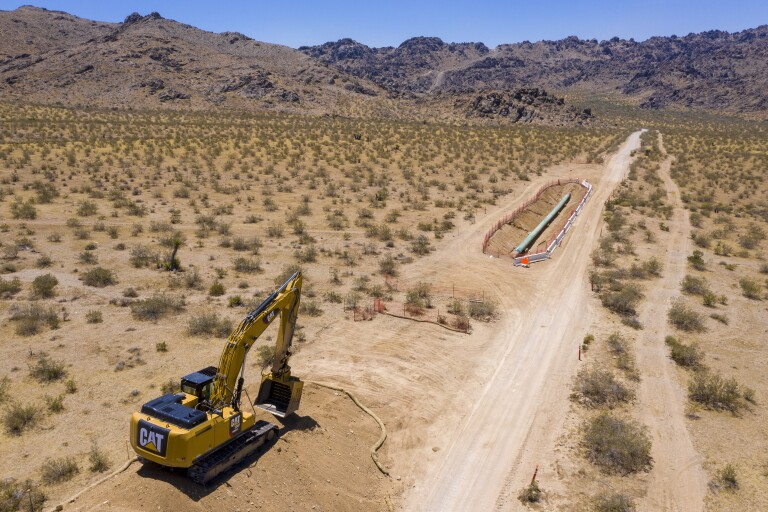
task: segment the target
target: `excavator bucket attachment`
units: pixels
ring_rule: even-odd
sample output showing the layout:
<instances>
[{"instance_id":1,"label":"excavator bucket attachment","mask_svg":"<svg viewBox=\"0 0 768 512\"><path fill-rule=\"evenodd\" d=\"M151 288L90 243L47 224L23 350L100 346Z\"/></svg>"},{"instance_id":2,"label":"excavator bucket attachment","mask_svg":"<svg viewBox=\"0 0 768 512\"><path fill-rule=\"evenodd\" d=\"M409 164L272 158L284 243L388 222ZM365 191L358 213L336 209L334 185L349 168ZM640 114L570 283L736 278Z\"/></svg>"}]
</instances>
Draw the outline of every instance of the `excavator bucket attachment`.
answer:
<instances>
[{"instance_id":1,"label":"excavator bucket attachment","mask_svg":"<svg viewBox=\"0 0 768 512\"><path fill-rule=\"evenodd\" d=\"M299 379L295 377L276 377L271 374L263 376L255 406L268 412L274 415L282 418L292 413L298 409L303 387L303 382Z\"/></svg>"}]
</instances>

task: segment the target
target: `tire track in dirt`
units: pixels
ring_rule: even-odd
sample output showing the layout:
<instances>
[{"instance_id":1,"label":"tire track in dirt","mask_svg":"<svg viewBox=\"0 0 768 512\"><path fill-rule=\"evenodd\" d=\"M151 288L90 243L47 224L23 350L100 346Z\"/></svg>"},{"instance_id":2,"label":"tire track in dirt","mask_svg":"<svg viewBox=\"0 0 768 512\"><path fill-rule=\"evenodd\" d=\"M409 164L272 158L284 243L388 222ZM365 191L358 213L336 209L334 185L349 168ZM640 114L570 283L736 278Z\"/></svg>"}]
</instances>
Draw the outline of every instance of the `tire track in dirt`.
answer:
<instances>
[{"instance_id":1,"label":"tire track in dirt","mask_svg":"<svg viewBox=\"0 0 768 512\"><path fill-rule=\"evenodd\" d=\"M507 499L508 489L519 489L530 476L528 467L532 458L554 448L554 442L568 407L568 388L577 363L572 349L587 327L589 318L585 272L591 249L598 240L603 203L628 171L631 152L639 146L639 132L632 134L605 166L594 196L587 205L570 237L568 248L558 253L549 262L534 266L525 272L512 269L508 262L492 260L490 265L470 256L468 243L449 257L453 264L463 256L467 256L467 263L478 263L473 269L478 280L491 280L500 298L502 317L488 345L493 351L493 361L484 384L473 397L459 425L453 430L449 445L405 497L404 509L424 511L464 510L487 510L510 507Z\"/></svg>"},{"instance_id":2,"label":"tire track in dirt","mask_svg":"<svg viewBox=\"0 0 768 512\"><path fill-rule=\"evenodd\" d=\"M638 389L638 417L649 429L653 443L651 452L654 462L649 478L647 495L639 503L639 510L694 511L703 510L707 478L702 466L702 459L693 446L684 418L685 393L676 379L674 363L669 357L664 339L669 333L666 313L672 299L679 295L679 286L686 272L686 257L690 251L690 225L688 212L684 209L678 188L670 176L671 156L662 163L659 173L667 192L667 199L673 207L673 217L669 223L670 241L663 256L663 278L653 283L646 292L646 297L638 311L640 320L644 328L640 333L635 347L638 368L642 379Z\"/></svg>"}]
</instances>

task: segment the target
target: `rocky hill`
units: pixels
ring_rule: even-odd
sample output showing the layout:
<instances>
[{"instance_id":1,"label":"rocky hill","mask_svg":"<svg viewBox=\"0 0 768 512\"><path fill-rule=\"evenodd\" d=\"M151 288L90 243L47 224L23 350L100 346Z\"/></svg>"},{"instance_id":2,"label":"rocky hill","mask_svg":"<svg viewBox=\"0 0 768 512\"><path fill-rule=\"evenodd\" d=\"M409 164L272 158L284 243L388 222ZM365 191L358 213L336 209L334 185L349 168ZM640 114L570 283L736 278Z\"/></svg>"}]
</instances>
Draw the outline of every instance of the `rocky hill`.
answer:
<instances>
[{"instance_id":1,"label":"rocky hill","mask_svg":"<svg viewBox=\"0 0 768 512\"><path fill-rule=\"evenodd\" d=\"M215 34L162 18L157 12L144 16L132 14L122 23L97 23L63 13L30 7L22 7L14 11L0 13L0 95L2 99L126 108L181 108L204 109L215 107L259 110L269 108L300 112L323 113L342 103L365 104L383 92L378 86L364 79L351 76L290 48L256 41L237 33Z\"/></svg>"},{"instance_id":2,"label":"rocky hill","mask_svg":"<svg viewBox=\"0 0 768 512\"><path fill-rule=\"evenodd\" d=\"M523 42L490 49L481 43L448 44L436 38L412 38L395 48L371 48L348 39L312 47L301 47L301 51L356 76L369 79L394 94L422 95L440 92L458 93L538 87L561 92L578 91L624 97L646 108L680 108L705 109L765 118L768 114L768 25L735 33L712 31L680 37L655 37L643 42L614 38L607 41L587 40L571 37L558 41Z\"/></svg>"},{"instance_id":3,"label":"rocky hill","mask_svg":"<svg viewBox=\"0 0 768 512\"><path fill-rule=\"evenodd\" d=\"M502 45L492 49L481 43L446 43L435 37L413 37L397 47L373 48L349 39L298 49L256 41L237 33L211 33L152 14L132 14L121 23L95 22L60 12L26 6L12 11L0 11L0 100L126 108L277 110L300 113L452 120L478 122L545 122L551 124L580 124L593 122L592 113L576 110L557 97L573 91L623 98L647 108L699 108L763 118L768 117L767 94L768 26L737 33L711 32L680 37L658 37L639 43L631 40L585 41L572 37L558 41Z\"/></svg>"}]
</instances>

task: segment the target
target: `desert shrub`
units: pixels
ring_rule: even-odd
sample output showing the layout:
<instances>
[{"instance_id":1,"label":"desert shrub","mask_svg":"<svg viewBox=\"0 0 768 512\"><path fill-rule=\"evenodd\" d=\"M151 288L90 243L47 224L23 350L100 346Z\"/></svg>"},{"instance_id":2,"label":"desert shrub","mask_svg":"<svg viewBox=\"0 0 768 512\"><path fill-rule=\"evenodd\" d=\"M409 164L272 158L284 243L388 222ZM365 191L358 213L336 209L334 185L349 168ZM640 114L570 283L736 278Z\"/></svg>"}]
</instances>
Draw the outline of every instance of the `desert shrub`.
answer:
<instances>
[{"instance_id":1,"label":"desert shrub","mask_svg":"<svg viewBox=\"0 0 768 512\"><path fill-rule=\"evenodd\" d=\"M10 386L10 379L6 376L0 379L0 404L5 402L8 398Z\"/></svg>"},{"instance_id":2,"label":"desert shrub","mask_svg":"<svg viewBox=\"0 0 768 512\"><path fill-rule=\"evenodd\" d=\"M5 478L0 481L0 512L13 512L22 510L31 512L43 510L47 497L32 480L28 480L19 482L11 478Z\"/></svg>"},{"instance_id":3,"label":"desert shrub","mask_svg":"<svg viewBox=\"0 0 768 512\"><path fill-rule=\"evenodd\" d=\"M55 292L54 288L58 285L58 281L56 277L49 273L38 276L33 280L32 285L33 295L37 298L50 298L55 296Z\"/></svg>"},{"instance_id":4,"label":"desert shrub","mask_svg":"<svg viewBox=\"0 0 768 512\"><path fill-rule=\"evenodd\" d=\"M25 430L33 427L37 422L40 416L40 413L37 407L31 404L24 405L14 402L9 405L5 410L3 414L3 424L7 433L18 436L22 434Z\"/></svg>"},{"instance_id":5,"label":"desert shrub","mask_svg":"<svg viewBox=\"0 0 768 512\"><path fill-rule=\"evenodd\" d=\"M272 363L275 353L275 349L273 345L262 345L257 348L257 361L259 366L263 368Z\"/></svg>"},{"instance_id":6,"label":"desert shrub","mask_svg":"<svg viewBox=\"0 0 768 512\"><path fill-rule=\"evenodd\" d=\"M455 316L451 324L453 328L469 333L471 329L471 324L469 319L470 318L463 314L460 314Z\"/></svg>"},{"instance_id":7,"label":"desert shrub","mask_svg":"<svg viewBox=\"0 0 768 512\"><path fill-rule=\"evenodd\" d=\"M665 339L665 343L670 347L671 353L671 358L680 366L697 369L702 365L703 354L696 344L686 345L673 336L667 336Z\"/></svg>"},{"instance_id":8,"label":"desert shrub","mask_svg":"<svg viewBox=\"0 0 768 512\"><path fill-rule=\"evenodd\" d=\"M610 335L607 339L607 343L609 350L616 356L616 366L623 371L630 379L635 380L639 379L633 355L631 354L628 341L619 333L615 332Z\"/></svg>"},{"instance_id":9,"label":"desert shrub","mask_svg":"<svg viewBox=\"0 0 768 512\"><path fill-rule=\"evenodd\" d=\"M155 321L169 314L182 312L185 308L185 301L183 297L174 297L163 294L156 294L148 298L134 302L130 305L132 316L139 320L150 320Z\"/></svg>"},{"instance_id":10,"label":"desert shrub","mask_svg":"<svg viewBox=\"0 0 768 512\"><path fill-rule=\"evenodd\" d=\"M411 251L418 255L425 255L429 253L431 249L429 239L424 235L419 235L412 241L411 246Z\"/></svg>"},{"instance_id":11,"label":"desert shrub","mask_svg":"<svg viewBox=\"0 0 768 512\"><path fill-rule=\"evenodd\" d=\"M85 285L100 288L112 285L117 284L116 276L112 270L101 267L96 267L82 274L81 279Z\"/></svg>"},{"instance_id":12,"label":"desert shrub","mask_svg":"<svg viewBox=\"0 0 768 512\"><path fill-rule=\"evenodd\" d=\"M594 504L594 508L595 512L636 512L636 506L633 500L624 494L609 492L596 496Z\"/></svg>"},{"instance_id":13,"label":"desert shrub","mask_svg":"<svg viewBox=\"0 0 768 512\"><path fill-rule=\"evenodd\" d=\"M187 332L191 335L203 335L221 337L226 337L233 331L233 323L230 319L221 317L214 312L196 315L190 318L187 327Z\"/></svg>"},{"instance_id":14,"label":"desert shrub","mask_svg":"<svg viewBox=\"0 0 768 512\"><path fill-rule=\"evenodd\" d=\"M30 365L30 375L40 382L45 383L53 382L61 379L66 376L67 372L64 363L59 361L55 361L46 355L41 355L34 364Z\"/></svg>"},{"instance_id":15,"label":"desert shrub","mask_svg":"<svg viewBox=\"0 0 768 512\"><path fill-rule=\"evenodd\" d=\"M48 268L52 266L53 264L53 259L48 255L41 255L37 260L35 264L38 268Z\"/></svg>"},{"instance_id":16,"label":"desert shrub","mask_svg":"<svg viewBox=\"0 0 768 512\"><path fill-rule=\"evenodd\" d=\"M655 257L651 257L650 259L642 263L642 268L644 272L651 276L655 277L659 277L661 274L663 269L663 265L660 260Z\"/></svg>"},{"instance_id":17,"label":"desert shrub","mask_svg":"<svg viewBox=\"0 0 768 512\"><path fill-rule=\"evenodd\" d=\"M210 296L215 297L221 296L226 293L226 289L224 285L220 281L216 280L209 288L208 292Z\"/></svg>"},{"instance_id":18,"label":"desert shrub","mask_svg":"<svg viewBox=\"0 0 768 512\"><path fill-rule=\"evenodd\" d=\"M239 295L235 295L228 298L228 307L236 307L243 306L244 302L241 296Z\"/></svg>"},{"instance_id":19,"label":"desert shrub","mask_svg":"<svg viewBox=\"0 0 768 512\"><path fill-rule=\"evenodd\" d=\"M586 423L583 444L586 449L588 459L606 472L616 472L625 475L649 469L653 463L650 455L651 441L644 428L634 422L614 417L604 412Z\"/></svg>"},{"instance_id":20,"label":"desert shrub","mask_svg":"<svg viewBox=\"0 0 768 512\"><path fill-rule=\"evenodd\" d=\"M110 468L111 464L106 453L102 451L94 442L89 453L89 464L90 462L89 470L92 472L105 472Z\"/></svg>"},{"instance_id":21,"label":"desert shrub","mask_svg":"<svg viewBox=\"0 0 768 512\"><path fill-rule=\"evenodd\" d=\"M728 325L729 323L728 317L726 315L717 313L710 314L710 318L714 319L719 322L725 325Z\"/></svg>"},{"instance_id":22,"label":"desert shrub","mask_svg":"<svg viewBox=\"0 0 768 512\"><path fill-rule=\"evenodd\" d=\"M19 198L11 204L11 214L14 219L29 220L34 220L37 216L37 211L32 200L31 199L24 202Z\"/></svg>"},{"instance_id":23,"label":"desert shrub","mask_svg":"<svg viewBox=\"0 0 768 512\"><path fill-rule=\"evenodd\" d=\"M729 463L721 469L718 473L718 479L720 484L724 487L729 490L738 490L739 486L736 471L734 466Z\"/></svg>"},{"instance_id":24,"label":"desert shrub","mask_svg":"<svg viewBox=\"0 0 768 512\"><path fill-rule=\"evenodd\" d=\"M320 306L316 301L312 300L306 300L301 302L299 309L300 313L306 315L314 317L322 315L323 311Z\"/></svg>"},{"instance_id":25,"label":"desert shrub","mask_svg":"<svg viewBox=\"0 0 768 512\"><path fill-rule=\"evenodd\" d=\"M706 269L706 265L703 256L703 252L699 250L694 250L691 256L687 256L687 260L690 266L696 270L700 271L704 271Z\"/></svg>"},{"instance_id":26,"label":"desert shrub","mask_svg":"<svg viewBox=\"0 0 768 512\"><path fill-rule=\"evenodd\" d=\"M467 311L470 317L479 320L490 321L498 315L498 304L489 298L486 298L481 301L469 300Z\"/></svg>"},{"instance_id":27,"label":"desert shrub","mask_svg":"<svg viewBox=\"0 0 768 512\"><path fill-rule=\"evenodd\" d=\"M696 373L688 386L688 395L691 400L713 410L724 410L736 413L745 406L740 388L735 378L725 379L718 374L709 372L702 371Z\"/></svg>"},{"instance_id":28,"label":"desert shrub","mask_svg":"<svg viewBox=\"0 0 768 512\"><path fill-rule=\"evenodd\" d=\"M428 283L420 282L406 292L406 299L405 301L406 305L414 306L420 308L428 308L432 306L431 299L431 287Z\"/></svg>"},{"instance_id":29,"label":"desert shrub","mask_svg":"<svg viewBox=\"0 0 768 512\"><path fill-rule=\"evenodd\" d=\"M77 392L77 385L74 379L68 379L64 384L66 393L71 394L73 394Z\"/></svg>"},{"instance_id":30,"label":"desert shrub","mask_svg":"<svg viewBox=\"0 0 768 512\"><path fill-rule=\"evenodd\" d=\"M335 291L329 291L324 294L324 298L326 302L333 303L341 303L343 300L342 295Z\"/></svg>"},{"instance_id":31,"label":"desert shrub","mask_svg":"<svg viewBox=\"0 0 768 512\"><path fill-rule=\"evenodd\" d=\"M381 274L387 276L393 277L397 275L397 263L395 259L390 255L386 255L383 259L379 260L379 269Z\"/></svg>"},{"instance_id":32,"label":"desert shrub","mask_svg":"<svg viewBox=\"0 0 768 512\"><path fill-rule=\"evenodd\" d=\"M586 369L579 372L576 378L574 389L572 397L587 405L594 406L605 406L611 408L619 404L631 401L634 397L634 393L615 378L611 372L603 369L596 368L591 370Z\"/></svg>"},{"instance_id":33,"label":"desert shrub","mask_svg":"<svg viewBox=\"0 0 768 512\"><path fill-rule=\"evenodd\" d=\"M138 268L147 267L155 264L158 258L154 251L147 247L142 245L138 245L131 248L129 261L133 267Z\"/></svg>"},{"instance_id":34,"label":"desert shrub","mask_svg":"<svg viewBox=\"0 0 768 512\"><path fill-rule=\"evenodd\" d=\"M739 284L742 290L742 294L746 297L753 300L761 300L762 296L762 287L756 280L746 277L739 280Z\"/></svg>"},{"instance_id":35,"label":"desert shrub","mask_svg":"<svg viewBox=\"0 0 768 512\"><path fill-rule=\"evenodd\" d=\"M536 480L533 480L529 485L523 488L518 496L518 498L523 504L536 503L540 501L542 497L543 491Z\"/></svg>"},{"instance_id":36,"label":"desert shrub","mask_svg":"<svg viewBox=\"0 0 768 512\"><path fill-rule=\"evenodd\" d=\"M71 480L75 475L79 473L79 466L73 457L63 457L57 459L49 458L45 461L41 469L42 477L42 481L48 484L53 484Z\"/></svg>"},{"instance_id":37,"label":"desert shrub","mask_svg":"<svg viewBox=\"0 0 768 512\"><path fill-rule=\"evenodd\" d=\"M64 406L63 402L64 398L64 395L59 395L55 397L46 396L45 401L49 411L55 413L60 412L64 410Z\"/></svg>"},{"instance_id":38,"label":"desert shrub","mask_svg":"<svg viewBox=\"0 0 768 512\"><path fill-rule=\"evenodd\" d=\"M703 316L685 304L682 299L677 299L672 304L668 312L668 319L671 324L681 330L689 332L701 332L705 330L704 321Z\"/></svg>"},{"instance_id":39,"label":"desert shrub","mask_svg":"<svg viewBox=\"0 0 768 512\"><path fill-rule=\"evenodd\" d=\"M618 290L605 290L600 293L601 304L608 309L620 315L631 316L636 314L636 308L643 295L639 286L633 283L622 283Z\"/></svg>"},{"instance_id":40,"label":"desert shrub","mask_svg":"<svg viewBox=\"0 0 768 512\"><path fill-rule=\"evenodd\" d=\"M91 324L102 323L103 321L103 316L101 310L91 310L86 313L85 317L87 323Z\"/></svg>"},{"instance_id":41,"label":"desert shrub","mask_svg":"<svg viewBox=\"0 0 768 512\"><path fill-rule=\"evenodd\" d=\"M285 283L294 273L298 272L302 272L302 266L298 264L290 264L285 266L281 272L274 279L274 284L279 286Z\"/></svg>"},{"instance_id":42,"label":"desert shrub","mask_svg":"<svg viewBox=\"0 0 768 512\"><path fill-rule=\"evenodd\" d=\"M700 295L702 296L709 291L709 286L706 279L687 274L681 282L681 289L683 293L694 295Z\"/></svg>"},{"instance_id":43,"label":"desert shrub","mask_svg":"<svg viewBox=\"0 0 768 512\"><path fill-rule=\"evenodd\" d=\"M168 345L166 341L161 341L156 343L156 351L159 352L164 353L168 351Z\"/></svg>"},{"instance_id":44,"label":"desert shrub","mask_svg":"<svg viewBox=\"0 0 768 512\"><path fill-rule=\"evenodd\" d=\"M160 385L161 393L166 394L177 393L181 391L180 381L176 379L169 379L169 380Z\"/></svg>"},{"instance_id":45,"label":"desert shrub","mask_svg":"<svg viewBox=\"0 0 768 512\"><path fill-rule=\"evenodd\" d=\"M15 333L21 336L31 336L40 332L43 326L47 324L52 329L58 328L60 321L59 315L54 307L48 307L35 303L24 306L20 306L15 304L10 308L10 319L15 322Z\"/></svg>"},{"instance_id":46,"label":"desert shrub","mask_svg":"<svg viewBox=\"0 0 768 512\"><path fill-rule=\"evenodd\" d=\"M262 271L261 263L260 260L252 258L239 257L234 260L233 265L235 271L245 273L257 273Z\"/></svg>"},{"instance_id":47,"label":"desert shrub","mask_svg":"<svg viewBox=\"0 0 768 512\"><path fill-rule=\"evenodd\" d=\"M20 292L22 288L21 281L17 278L12 279L7 281L1 278L0 279L0 297L4 298L8 298Z\"/></svg>"}]
</instances>

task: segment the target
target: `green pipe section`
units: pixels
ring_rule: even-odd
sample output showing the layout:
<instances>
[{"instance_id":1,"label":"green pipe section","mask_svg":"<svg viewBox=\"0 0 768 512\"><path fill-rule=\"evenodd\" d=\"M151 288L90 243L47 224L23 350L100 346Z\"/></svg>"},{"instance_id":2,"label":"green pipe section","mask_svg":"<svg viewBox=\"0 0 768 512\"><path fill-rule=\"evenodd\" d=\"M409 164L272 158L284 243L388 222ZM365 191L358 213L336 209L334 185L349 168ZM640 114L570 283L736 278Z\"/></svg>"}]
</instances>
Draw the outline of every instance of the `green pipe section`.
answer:
<instances>
[{"instance_id":1,"label":"green pipe section","mask_svg":"<svg viewBox=\"0 0 768 512\"><path fill-rule=\"evenodd\" d=\"M567 193L554 208L539 224L533 231L531 231L521 244L517 246L515 250L518 254L526 251L568 202L570 199L570 193Z\"/></svg>"}]
</instances>

